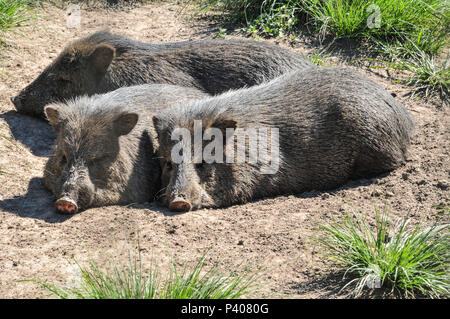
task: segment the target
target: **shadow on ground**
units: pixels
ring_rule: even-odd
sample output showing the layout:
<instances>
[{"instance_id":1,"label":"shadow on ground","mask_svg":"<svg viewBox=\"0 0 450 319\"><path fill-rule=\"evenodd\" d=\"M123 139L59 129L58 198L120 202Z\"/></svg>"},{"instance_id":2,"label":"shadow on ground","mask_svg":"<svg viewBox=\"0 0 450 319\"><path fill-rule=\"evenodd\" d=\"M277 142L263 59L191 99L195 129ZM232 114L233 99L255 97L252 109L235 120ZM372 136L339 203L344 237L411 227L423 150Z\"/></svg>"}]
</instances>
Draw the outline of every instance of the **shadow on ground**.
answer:
<instances>
[{"instance_id":1,"label":"shadow on ground","mask_svg":"<svg viewBox=\"0 0 450 319\"><path fill-rule=\"evenodd\" d=\"M398 294L387 287L375 288L364 287L360 294L356 296L352 294L355 285L350 284L348 287L344 287L357 277L349 275L350 274L345 275L345 271L338 271L336 272L332 272L328 274L314 278L306 282L298 284L299 283L292 283L290 287L299 291L300 294L307 295L310 293L315 293L319 292L319 299L341 298L376 299L386 299L399 298Z\"/></svg>"},{"instance_id":2,"label":"shadow on ground","mask_svg":"<svg viewBox=\"0 0 450 319\"><path fill-rule=\"evenodd\" d=\"M351 284L349 283L353 280L357 279L356 275L346 274L344 270L337 270L322 276L318 276L304 283L293 283L289 284L290 288L298 290L299 294L306 295L319 292L319 298L324 299L336 298L379 299L395 299L404 298L399 290L394 288L388 283L383 284L383 286L375 288L364 287L358 295L354 295L356 282ZM419 292L418 292L416 294L416 298L427 298Z\"/></svg>"},{"instance_id":3,"label":"shadow on ground","mask_svg":"<svg viewBox=\"0 0 450 319\"><path fill-rule=\"evenodd\" d=\"M318 191L309 191L298 194L292 194L298 198L311 198L320 197L328 195L333 195L339 192L352 189L363 186L368 186L374 184L376 184L378 180L387 176L392 172L386 172L375 177L366 179L365 178L361 179L353 179L349 180L343 185L337 188L333 189Z\"/></svg>"},{"instance_id":4,"label":"shadow on ground","mask_svg":"<svg viewBox=\"0 0 450 319\"><path fill-rule=\"evenodd\" d=\"M293 283L288 284L289 289L293 289L297 290L299 294L303 295L307 295L310 293L315 293L319 292L318 298L323 299L335 298L337 297L348 298L348 291L341 291L344 286L345 286L346 282L343 278L344 272L332 272L332 273L312 279L306 282L300 283Z\"/></svg>"},{"instance_id":5,"label":"shadow on ground","mask_svg":"<svg viewBox=\"0 0 450 319\"><path fill-rule=\"evenodd\" d=\"M0 200L0 211L8 212L26 218L32 218L42 220L49 223L61 223L78 214L81 214L85 211L81 211L76 214L70 215L66 215L58 213L55 208L53 195L46 189L42 178L34 177L29 182L27 192L25 195L14 196L13 198L2 200ZM165 216L170 217L184 214L184 212L173 212L154 202L153 203L131 204L123 206L124 207L139 209L148 209L159 213Z\"/></svg>"},{"instance_id":6,"label":"shadow on ground","mask_svg":"<svg viewBox=\"0 0 450 319\"><path fill-rule=\"evenodd\" d=\"M3 200L0 201L0 210L15 214L21 217L33 218L43 220L50 223L58 223L63 222L71 217L71 215L62 215L57 213L54 207L54 202L53 197L46 189L42 178L35 177L30 180L28 185L27 194L16 196L12 198Z\"/></svg>"},{"instance_id":7,"label":"shadow on ground","mask_svg":"<svg viewBox=\"0 0 450 319\"><path fill-rule=\"evenodd\" d=\"M222 38L233 33L241 29L246 26L244 24L235 22L226 15L220 14L213 14L209 13L207 14L201 14L193 16L191 19L197 20L201 22L198 26L199 27L198 31L193 34L195 37L206 38Z\"/></svg>"},{"instance_id":8,"label":"shadow on ground","mask_svg":"<svg viewBox=\"0 0 450 319\"><path fill-rule=\"evenodd\" d=\"M10 111L5 113L0 114L0 118L4 119L9 126L14 138L30 149L33 155L41 157L46 157L50 156L52 147L55 139L55 135L52 128L46 121L28 116L20 114L14 111Z\"/></svg>"},{"instance_id":9,"label":"shadow on ground","mask_svg":"<svg viewBox=\"0 0 450 319\"><path fill-rule=\"evenodd\" d=\"M167 217L171 217L180 215L188 213L189 212L174 212L163 206L162 204L155 201L156 202L145 203L139 204L141 203L130 204L125 207L128 207L138 209L147 209L161 214Z\"/></svg>"}]
</instances>

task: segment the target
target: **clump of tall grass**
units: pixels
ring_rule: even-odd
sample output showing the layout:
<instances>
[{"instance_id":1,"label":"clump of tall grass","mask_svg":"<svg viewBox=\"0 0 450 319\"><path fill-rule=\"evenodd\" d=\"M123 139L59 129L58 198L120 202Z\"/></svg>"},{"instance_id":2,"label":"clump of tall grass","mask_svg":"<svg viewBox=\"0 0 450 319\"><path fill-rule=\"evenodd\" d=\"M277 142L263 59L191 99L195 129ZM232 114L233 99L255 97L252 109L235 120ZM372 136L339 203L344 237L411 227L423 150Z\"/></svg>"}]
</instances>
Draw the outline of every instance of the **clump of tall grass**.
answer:
<instances>
[{"instance_id":1,"label":"clump of tall grass","mask_svg":"<svg viewBox=\"0 0 450 319\"><path fill-rule=\"evenodd\" d=\"M298 4L309 18L309 23L318 31L331 34L337 37L371 37L389 42L406 37L416 44L417 48L430 54L436 54L448 41L450 18L449 11L450 7L448 1L442 0L355 0L330 0L326 1L318 0L299 0Z\"/></svg>"},{"instance_id":2,"label":"clump of tall grass","mask_svg":"<svg viewBox=\"0 0 450 319\"><path fill-rule=\"evenodd\" d=\"M30 5L32 1L30 0L0 0L0 36L5 32L6 32L23 25L33 16L30 13L31 9Z\"/></svg>"},{"instance_id":3,"label":"clump of tall grass","mask_svg":"<svg viewBox=\"0 0 450 319\"><path fill-rule=\"evenodd\" d=\"M308 30L320 38L330 36L335 39L342 38L367 39L369 41L362 41L367 49L379 51L385 56L396 56L395 66L410 71L414 75L404 82L413 87L413 95L419 91L426 96L438 93L444 102L448 102L448 77L449 69L447 64L440 65L435 62L435 58L449 45L450 23L450 2L446 0L241 0L192 0L200 5L201 10L216 8L225 12L235 21L245 23L247 32L268 36L283 36L288 33L297 31L297 26L306 26Z\"/></svg>"},{"instance_id":4,"label":"clump of tall grass","mask_svg":"<svg viewBox=\"0 0 450 319\"><path fill-rule=\"evenodd\" d=\"M328 34L338 37L356 38L361 37L374 37L388 42L406 36L416 43L419 49L434 55L448 43L448 36L450 29L450 3L444 0L289 0L194 0L199 4L201 9L205 9L215 7L229 13L234 20L246 23L251 31L277 35L276 30L292 30L295 25L300 23L311 27L317 34Z\"/></svg>"},{"instance_id":5,"label":"clump of tall grass","mask_svg":"<svg viewBox=\"0 0 450 319\"><path fill-rule=\"evenodd\" d=\"M257 286L255 282L259 272L250 270L248 266L235 268L231 273L219 269L218 263L205 270L206 253L192 266L187 266L180 270L176 266L175 261L171 261L168 275L162 278L160 269L153 264L148 272L144 271L140 257L129 257L128 266L115 265L112 269L102 270L91 257L87 266L82 266L77 263L80 274L80 281L73 287L62 287L52 283L35 280L30 280L39 284L41 288L63 299L234 299L254 293Z\"/></svg>"},{"instance_id":6,"label":"clump of tall grass","mask_svg":"<svg viewBox=\"0 0 450 319\"><path fill-rule=\"evenodd\" d=\"M450 247L449 224L424 228L409 227L409 220L405 219L398 223L389 222L386 212L381 214L377 212L375 227L371 227L364 217L347 215L343 221L331 223L320 227L323 237L319 239L319 243L325 248L326 255L337 261L340 266L345 270L344 279L348 274L353 278L343 288L350 288L352 295L359 296L368 289L372 291L376 288L388 288L390 293L399 294L405 297L411 297L424 296L437 298L450 296L450 283L449 268Z\"/></svg>"},{"instance_id":7,"label":"clump of tall grass","mask_svg":"<svg viewBox=\"0 0 450 319\"><path fill-rule=\"evenodd\" d=\"M413 87L412 95L419 93L427 97L434 94L438 94L441 98L443 102L448 103L450 99L450 59L448 57L440 63L436 62L434 57L420 51L418 52L414 52L408 60L400 60L395 64L396 68L404 69L412 72L412 75L402 82Z\"/></svg>"},{"instance_id":8,"label":"clump of tall grass","mask_svg":"<svg viewBox=\"0 0 450 319\"><path fill-rule=\"evenodd\" d=\"M444 103L448 103L450 99L450 55L438 62L436 57L419 49L415 43L405 37L402 42L398 42L391 44L384 43L374 39L378 49L384 56L389 57L389 61L381 61L387 63L387 66L393 69L406 70L410 72L408 76L402 82L413 87L411 97L418 93L426 97L434 95L439 95Z\"/></svg>"}]
</instances>

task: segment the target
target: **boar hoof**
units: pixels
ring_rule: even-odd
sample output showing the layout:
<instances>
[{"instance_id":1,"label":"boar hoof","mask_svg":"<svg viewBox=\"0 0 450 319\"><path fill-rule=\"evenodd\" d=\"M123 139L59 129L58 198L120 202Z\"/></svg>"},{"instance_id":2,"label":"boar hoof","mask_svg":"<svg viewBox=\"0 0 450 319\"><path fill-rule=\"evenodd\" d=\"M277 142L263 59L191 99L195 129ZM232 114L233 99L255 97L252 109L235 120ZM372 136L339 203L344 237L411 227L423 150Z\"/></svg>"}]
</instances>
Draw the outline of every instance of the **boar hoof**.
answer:
<instances>
[{"instance_id":1,"label":"boar hoof","mask_svg":"<svg viewBox=\"0 0 450 319\"><path fill-rule=\"evenodd\" d=\"M190 203L183 199L178 197L179 198L176 198L170 203L169 208L172 211L185 212L190 211L192 207Z\"/></svg>"},{"instance_id":2,"label":"boar hoof","mask_svg":"<svg viewBox=\"0 0 450 319\"><path fill-rule=\"evenodd\" d=\"M72 214L76 212L78 209L78 207L76 203L71 199L67 197L64 197L56 201L56 207L58 211L64 213L68 214Z\"/></svg>"}]
</instances>

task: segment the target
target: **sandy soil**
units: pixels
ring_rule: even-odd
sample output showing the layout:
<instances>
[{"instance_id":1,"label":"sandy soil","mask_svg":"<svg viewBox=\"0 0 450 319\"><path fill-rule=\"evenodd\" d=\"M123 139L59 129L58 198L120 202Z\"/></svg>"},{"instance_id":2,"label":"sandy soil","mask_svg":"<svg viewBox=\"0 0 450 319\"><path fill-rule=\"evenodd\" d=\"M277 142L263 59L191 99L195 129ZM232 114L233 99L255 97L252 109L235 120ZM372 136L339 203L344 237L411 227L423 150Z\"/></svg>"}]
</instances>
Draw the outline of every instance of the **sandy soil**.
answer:
<instances>
[{"instance_id":1,"label":"sandy soil","mask_svg":"<svg viewBox=\"0 0 450 319\"><path fill-rule=\"evenodd\" d=\"M275 198L219 210L202 210L181 214L173 214L152 204L90 209L70 217L59 215L54 211L52 195L44 189L42 178L43 167L55 136L46 122L15 113L9 99L37 76L69 41L104 28L144 41L161 42L213 37L219 30L220 25L204 20L193 19L176 4L158 2L123 11L92 9L82 11L82 25L80 29L67 29L64 9L46 4L39 11L41 17L30 26L21 29L22 33L9 35L6 46L0 52L0 298L41 298L49 295L34 284L20 281L26 279L49 280L62 285L76 278L76 270L73 266L73 258L84 264L90 255L104 265L126 259L129 250L134 248L139 237L144 264L152 257L161 265L165 266L172 255L179 264L196 261L208 247L213 247L207 263L221 261L225 269L232 269L239 263L252 263L265 266L271 269L261 278L266 284L257 297L266 296L289 298L343 298L341 278L330 260L326 259L312 239L318 236L315 228L318 224L342 217L347 210L360 211L373 220L375 208L388 209L392 218L410 217L414 222L429 225L448 221L448 215L439 214L436 205L449 207L449 157L449 108L439 108L420 99L408 97L409 89L391 82L389 73L383 70L371 71L367 68L351 67L372 78L398 98L411 112L417 123L417 131L410 148L410 157L405 166L389 174L374 179L352 182L334 191ZM312 52L311 44L301 39L294 43L279 43L299 53ZM350 68L340 54L330 56L329 63ZM229 32L225 38L239 37L239 32Z\"/></svg>"}]
</instances>

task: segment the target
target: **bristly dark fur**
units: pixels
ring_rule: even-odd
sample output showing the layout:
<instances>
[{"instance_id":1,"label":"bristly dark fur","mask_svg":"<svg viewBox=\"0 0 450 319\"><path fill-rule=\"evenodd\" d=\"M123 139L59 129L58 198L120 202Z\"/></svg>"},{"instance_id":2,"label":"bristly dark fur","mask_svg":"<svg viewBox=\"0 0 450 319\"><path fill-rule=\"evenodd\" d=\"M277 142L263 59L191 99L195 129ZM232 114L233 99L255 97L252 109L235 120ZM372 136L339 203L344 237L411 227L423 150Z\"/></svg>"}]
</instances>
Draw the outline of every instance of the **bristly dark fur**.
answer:
<instances>
[{"instance_id":1,"label":"bristly dark fur","mask_svg":"<svg viewBox=\"0 0 450 319\"><path fill-rule=\"evenodd\" d=\"M177 102L206 97L205 93L195 89L168 85L143 85L123 88L101 95L79 97L69 101L65 104L51 104L45 108L48 119L56 132L57 136L53 152L45 166L44 177L45 186L53 192L56 199L68 197L81 209L109 205L152 201L156 193L160 188L160 165L156 153L157 145L156 134L152 127L152 115ZM137 114L138 122L133 122Z\"/></svg>"},{"instance_id":2,"label":"bristly dark fur","mask_svg":"<svg viewBox=\"0 0 450 319\"><path fill-rule=\"evenodd\" d=\"M213 95L232 89L255 85L274 78L292 69L303 69L313 65L293 52L273 44L249 40L201 40L158 44L144 43L105 31L101 31L70 43L50 65L29 85L12 100L18 111L36 116L43 116L43 107L51 102L60 101L82 95L104 93L126 86L150 83L164 83L196 88Z\"/></svg>"},{"instance_id":3,"label":"bristly dark fur","mask_svg":"<svg viewBox=\"0 0 450 319\"><path fill-rule=\"evenodd\" d=\"M352 71L338 68L310 68L312 69L291 72L269 82L250 88L233 91L218 96L180 104L156 116L155 123L159 137L161 154L170 167L163 166L162 187L166 187L166 197L169 202L176 197L185 198L193 208L226 206L264 197L315 190L334 189L350 179L374 176L394 169L403 163L414 125L409 112L385 90L374 82ZM177 141L171 141L171 134L174 128L181 127L192 131L194 119L202 120L204 130L209 127L228 128L279 128L280 163L278 173L265 175L260 174L261 163L205 164L200 165L171 163L171 149Z\"/></svg>"}]
</instances>

